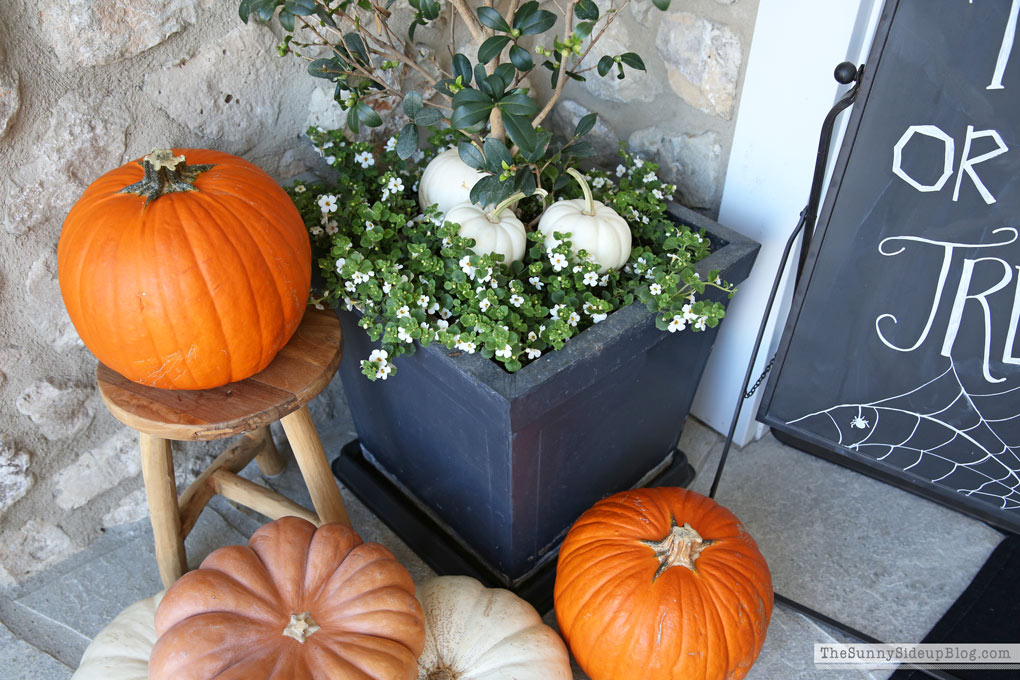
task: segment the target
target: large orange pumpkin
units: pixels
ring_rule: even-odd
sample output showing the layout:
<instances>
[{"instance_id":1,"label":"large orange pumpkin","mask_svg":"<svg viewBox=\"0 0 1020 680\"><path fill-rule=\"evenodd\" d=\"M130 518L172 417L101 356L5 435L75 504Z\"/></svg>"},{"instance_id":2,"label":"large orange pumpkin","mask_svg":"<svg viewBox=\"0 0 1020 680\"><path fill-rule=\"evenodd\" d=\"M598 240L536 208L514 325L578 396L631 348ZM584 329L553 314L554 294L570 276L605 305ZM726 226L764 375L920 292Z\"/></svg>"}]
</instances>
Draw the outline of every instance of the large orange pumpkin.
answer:
<instances>
[{"instance_id":1,"label":"large orange pumpkin","mask_svg":"<svg viewBox=\"0 0 1020 680\"><path fill-rule=\"evenodd\" d=\"M221 547L206 558L199 569L186 574L168 590L157 610L154 623L158 638L149 661L149 680L414 680L417 676L417 659L425 644L424 616L410 574L383 545L363 542L357 534L341 524L328 524L318 528L303 519L286 517L259 528L246 546Z\"/></svg>"},{"instance_id":2,"label":"large orange pumpkin","mask_svg":"<svg viewBox=\"0 0 1020 680\"><path fill-rule=\"evenodd\" d=\"M560 630L581 668L594 680L621 680L628 677L646 680L738 680L746 675L762 648L773 605L773 592L768 566L752 538L730 511L700 494L677 488L654 488L622 492L598 502L573 524L560 549L554 593L555 610Z\"/></svg>"},{"instance_id":3,"label":"large orange pumpkin","mask_svg":"<svg viewBox=\"0 0 1020 680\"><path fill-rule=\"evenodd\" d=\"M58 249L59 283L68 314L84 343L100 361L130 380L165 389L205 389L244 379L265 368L297 329L307 303L311 273L311 254L308 236L296 207L278 184L257 166L230 154L200 149L158 150L140 160L108 172L89 186L65 219Z\"/></svg>"}]
</instances>

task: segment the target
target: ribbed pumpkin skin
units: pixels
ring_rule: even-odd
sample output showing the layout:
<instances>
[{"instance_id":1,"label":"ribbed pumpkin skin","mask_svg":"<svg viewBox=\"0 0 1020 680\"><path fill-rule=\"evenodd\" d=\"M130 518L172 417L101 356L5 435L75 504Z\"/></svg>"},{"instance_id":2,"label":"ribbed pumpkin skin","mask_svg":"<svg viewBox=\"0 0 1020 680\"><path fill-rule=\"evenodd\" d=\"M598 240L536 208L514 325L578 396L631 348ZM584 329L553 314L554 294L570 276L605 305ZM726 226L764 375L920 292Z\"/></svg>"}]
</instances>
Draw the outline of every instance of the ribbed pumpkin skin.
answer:
<instances>
[{"instance_id":1,"label":"ribbed pumpkin skin","mask_svg":"<svg viewBox=\"0 0 1020 680\"><path fill-rule=\"evenodd\" d=\"M258 529L246 546L231 546L213 551L197 570L186 574L168 590L156 613L155 624L158 639L149 661L149 680L415 680L417 673L417 658L425 644L424 617L410 574L383 545L363 543L354 531L335 523L318 528L304 520L287 516ZM292 615L307 612L321 628L302 642L282 634Z\"/></svg>"},{"instance_id":2,"label":"ribbed pumpkin skin","mask_svg":"<svg viewBox=\"0 0 1020 680\"><path fill-rule=\"evenodd\" d=\"M214 164L197 178L194 191L166 194L145 205L145 197L118 191L143 179L143 168L135 161L105 174L89 186L65 219L58 249L59 283L69 317L86 346L105 364L130 380L165 389L205 389L248 378L268 365L297 329L307 304L311 273L311 247L300 214L282 188L257 166L230 154L199 149L175 149L189 165Z\"/></svg>"},{"instance_id":3,"label":"ribbed pumpkin skin","mask_svg":"<svg viewBox=\"0 0 1020 680\"><path fill-rule=\"evenodd\" d=\"M763 645L773 605L773 591L768 567L751 536L731 512L702 495L675 487L626 491L602 500L583 514L571 528L560 550L554 594L555 609L560 631L581 668L594 680L738 680L747 674ZM686 521L709 543L695 560L696 572L680 565L671 567L654 579L660 564L653 549L641 541L661 541L670 531L672 519L682 526Z\"/></svg>"}]
</instances>

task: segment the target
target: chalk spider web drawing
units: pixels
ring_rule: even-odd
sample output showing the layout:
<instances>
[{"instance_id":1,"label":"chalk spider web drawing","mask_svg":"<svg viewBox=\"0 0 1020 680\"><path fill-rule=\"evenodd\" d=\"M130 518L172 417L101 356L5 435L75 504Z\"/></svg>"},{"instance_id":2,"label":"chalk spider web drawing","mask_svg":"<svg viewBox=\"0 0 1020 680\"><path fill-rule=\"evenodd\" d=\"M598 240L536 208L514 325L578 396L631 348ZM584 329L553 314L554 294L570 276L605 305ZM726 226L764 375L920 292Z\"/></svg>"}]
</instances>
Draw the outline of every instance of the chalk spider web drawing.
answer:
<instances>
[{"instance_id":1,"label":"chalk spider web drawing","mask_svg":"<svg viewBox=\"0 0 1020 680\"><path fill-rule=\"evenodd\" d=\"M869 403L838 405L800 417L787 423L811 431L852 450L968 496L978 497L1005 510L1020 510L1020 413L1010 413L1020 402L1020 387L984 394L970 393L964 387L951 358L949 368L937 377L905 393ZM917 404L932 402L930 397L939 398L939 405L918 413Z\"/></svg>"}]
</instances>

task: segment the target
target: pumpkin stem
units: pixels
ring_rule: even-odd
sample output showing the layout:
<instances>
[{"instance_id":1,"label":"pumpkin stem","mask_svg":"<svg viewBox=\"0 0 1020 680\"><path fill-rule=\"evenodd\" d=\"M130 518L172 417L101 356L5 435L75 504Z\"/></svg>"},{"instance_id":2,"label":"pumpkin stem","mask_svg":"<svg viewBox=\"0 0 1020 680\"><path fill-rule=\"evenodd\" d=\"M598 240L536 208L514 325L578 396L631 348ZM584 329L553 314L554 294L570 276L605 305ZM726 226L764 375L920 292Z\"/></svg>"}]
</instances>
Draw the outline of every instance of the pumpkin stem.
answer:
<instances>
[{"instance_id":1,"label":"pumpkin stem","mask_svg":"<svg viewBox=\"0 0 1020 680\"><path fill-rule=\"evenodd\" d=\"M199 174L212 168L212 164L190 165L186 164L184 155L174 155L172 149L156 149L138 162L144 169L144 177L140 182L124 187L119 193L131 193L146 197L146 205L161 196L171 193L197 190L194 183Z\"/></svg>"},{"instance_id":2,"label":"pumpkin stem","mask_svg":"<svg viewBox=\"0 0 1020 680\"><path fill-rule=\"evenodd\" d=\"M457 680L453 673L447 668L439 668L434 670L433 670L426 676L426 680Z\"/></svg>"},{"instance_id":3,"label":"pumpkin stem","mask_svg":"<svg viewBox=\"0 0 1020 680\"><path fill-rule=\"evenodd\" d=\"M670 531L662 541L642 541L647 545L652 548L660 562L660 566L652 580L657 579L660 575L673 566L684 566L692 571L696 571L695 562L702 551L712 541L706 541L687 523L679 527L674 520Z\"/></svg>"},{"instance_id":4,"label":"pumpkin stem","mask_svg":"<svg viewBox=\"0 0 1020 680\"><path fill-rule=\"evenodd\" d=\"M582 212L582 214L593 216L595 215L594 199L589 186L584 177L579 171L574 168L567 168L566 172L572 176L579 184L583 193L585 202L585 208Z\"/></svg>"},{"instance_id":5,"label":"pumpkin stem","mask_svg":"<svg viewBox=\"0 0 1020 680\"><path fill-rule=\"evenodd\" d=\"M524 192L517 192L512 195L500 203L490 212L486 216L488 220L494 224L499 223L499 216L503 210L513 203L527 196ZM536 188L533 192L543 198L549 193L541 188Z\"/></svg>"},{"instance_id":6,"label":"pumpkin stem","mask_svg":"<svg viewBox=\"0 0 1020 680\"><path fill-rule=\"evenodd\" d=\"M300 614L292 614L289 622L282 632L282 635L291 637L303 644L311 635L320 630L320 626L313 620L309 612L304 612Z\"/></svg>"}]
</instances>

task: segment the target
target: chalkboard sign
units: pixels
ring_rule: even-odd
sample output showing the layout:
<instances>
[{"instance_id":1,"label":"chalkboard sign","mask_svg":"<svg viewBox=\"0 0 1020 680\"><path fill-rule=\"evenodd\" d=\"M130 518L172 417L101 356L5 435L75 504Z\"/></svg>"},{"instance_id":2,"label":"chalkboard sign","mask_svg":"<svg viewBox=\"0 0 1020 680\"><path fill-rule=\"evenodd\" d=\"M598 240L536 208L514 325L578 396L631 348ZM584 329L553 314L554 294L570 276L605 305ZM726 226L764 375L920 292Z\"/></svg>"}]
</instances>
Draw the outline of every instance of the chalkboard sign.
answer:
<instances>
[{"instance_id":1,"label":"chalkboard sign","mask_svg":"<svg viewBox=\"0 0 1020 680\"><path fill-rule=\"evenodd\" d=\"M758 417L786 440L792 439L813 453L890 481L1014 531L1020 529L1020 205L1020 45L1014 46L1020 0L894 0L887 1L805 269Z\"/></svg>"}]
</instances>

